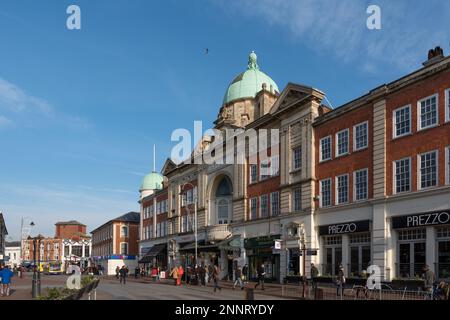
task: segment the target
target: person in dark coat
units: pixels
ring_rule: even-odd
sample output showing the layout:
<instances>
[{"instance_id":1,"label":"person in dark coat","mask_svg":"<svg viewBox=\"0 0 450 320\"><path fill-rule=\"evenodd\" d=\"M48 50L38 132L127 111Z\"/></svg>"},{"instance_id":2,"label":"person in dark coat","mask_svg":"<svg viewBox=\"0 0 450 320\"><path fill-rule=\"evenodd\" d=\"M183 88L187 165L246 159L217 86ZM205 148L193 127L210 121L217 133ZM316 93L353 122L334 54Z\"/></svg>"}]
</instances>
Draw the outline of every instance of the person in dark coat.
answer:
<instances>
[{"instance_id":1,"label":"person in dark coat","mask_svg":"<svg viewBox=\"0 0 450 320\"><path fill-rule=\"evenodd\" d=\"M265 271L264 265L262 263L261 266L257 268L257 274L258 282L255 286L255 290L261 283L262 289L263 290L265 290L264 285Z\"/></svg>"}]
</instances>

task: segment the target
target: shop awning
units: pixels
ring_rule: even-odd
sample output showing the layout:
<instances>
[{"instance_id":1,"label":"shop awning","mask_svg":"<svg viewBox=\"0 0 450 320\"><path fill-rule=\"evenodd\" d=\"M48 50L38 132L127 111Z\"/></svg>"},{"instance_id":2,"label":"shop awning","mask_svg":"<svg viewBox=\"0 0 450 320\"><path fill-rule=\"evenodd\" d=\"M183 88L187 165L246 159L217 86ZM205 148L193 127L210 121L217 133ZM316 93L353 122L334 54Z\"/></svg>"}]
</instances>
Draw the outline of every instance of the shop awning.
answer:
<instances>
[{"instance_id":1,"label":"shop awning","mask_svg":"<svg viewBox=\"0 0 450 320\"><path fill-rule=\"evenodd\" d=\"M153 246L139 261L139 263L151 263L153 260L153 258L161 254L165 251L167 250L167 244L159 244Z\"/></svg>"},{"instance_id":2,"label":"shop awning","mask_svg":"<svg viewBox=\"0 0 450 320\"><path fill-rule=\"evenodd\" d=\"M240 250L240 248L239 243L232 243L237 241L233 241L240 238L240 235L236 235L216 243L212 244L207 244L206 245L204 241L199 241L197 245L197 247L198 251L215 250L220 250L222 249L231 251L236 250ZM179 251L191 251L195 250L195 242L192 243L188 244L179 249L181 250Z\"/></svg>"}]
</instances>

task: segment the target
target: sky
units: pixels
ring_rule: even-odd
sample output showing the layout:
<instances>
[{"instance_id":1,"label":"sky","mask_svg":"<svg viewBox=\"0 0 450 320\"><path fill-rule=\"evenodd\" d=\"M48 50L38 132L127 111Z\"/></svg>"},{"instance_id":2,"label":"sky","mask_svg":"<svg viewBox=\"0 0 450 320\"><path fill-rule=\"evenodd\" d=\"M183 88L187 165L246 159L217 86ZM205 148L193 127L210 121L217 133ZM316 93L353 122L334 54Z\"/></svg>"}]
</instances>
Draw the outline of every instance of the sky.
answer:
<instances>
[{"instance_id":1,"label":"sky","mask_svg":"<svg viewBox=\"0 0 450 320\"><path fill-rule=\"evenodd\" d=\"M21 220L35 223L32 233L53 236L55 222L75 219L87 225L89 232L107 221L130 211L139 211L138 192L143 176L153 169L152 150L156 143L156 169L160 171L174 144L171 140L171 132L179 127L193 131L194 120L203 121L205 130L210 127L218 114L227 86L236 75L245 70L249 53L255 49L261 69L275 80L281 91L289 81L324 90L333 107L337 107L360 96L379 85L392 81L421 67L429 49L441 45L447 54L450 49L450 1L364 0L160 0L0 0L0 209L4 215L9 233L8 240L20 240ZM81 10L81 30L67 30L67 6L77 4ZM368 5L379 5L381 12L381 30L369 30L366 25Z\"/></svg>"}]
</instances>

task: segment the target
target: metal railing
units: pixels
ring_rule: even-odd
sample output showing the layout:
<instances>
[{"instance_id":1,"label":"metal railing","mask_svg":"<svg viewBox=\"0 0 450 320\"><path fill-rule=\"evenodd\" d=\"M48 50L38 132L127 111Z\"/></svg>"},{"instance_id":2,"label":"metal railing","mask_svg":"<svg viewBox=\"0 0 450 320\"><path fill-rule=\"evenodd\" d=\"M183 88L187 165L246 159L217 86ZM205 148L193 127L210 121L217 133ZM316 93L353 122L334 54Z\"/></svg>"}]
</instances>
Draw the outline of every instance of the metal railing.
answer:
<instances>
[{"instance_id":1,"label":"metal railing","mask_svg":"<svg viewBox=\"0 0 450 320\"><path fill-rule=\"evenodd\" d=\"M345 286L343 291L338 290L337 286L332 284L328 285L319 284L316 290L309 284L306 290L305 299L312 300L429 300L431 295L427 292L419 290L413 291L405 289L401 290L392 290L388 285L383 285L381 290L377 289L371 290L366 287L354 285L353 287ZM291 285L283 285L281 295L287 298L296 298L301 299L303 296L303 289L302 285L295 286Z\"/></svg>"}]
</instances>

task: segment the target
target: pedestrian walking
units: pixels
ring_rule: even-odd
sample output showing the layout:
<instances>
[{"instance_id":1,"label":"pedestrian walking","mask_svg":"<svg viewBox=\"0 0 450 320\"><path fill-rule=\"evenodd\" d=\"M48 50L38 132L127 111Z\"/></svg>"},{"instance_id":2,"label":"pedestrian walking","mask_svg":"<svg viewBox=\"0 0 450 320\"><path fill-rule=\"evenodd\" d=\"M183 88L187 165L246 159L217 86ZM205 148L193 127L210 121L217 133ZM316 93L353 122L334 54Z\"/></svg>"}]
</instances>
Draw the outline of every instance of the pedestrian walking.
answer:
<instances>
[{"instance_id":1,"label":"pedestrian walking","mask_svg":"<svg viewBox=\"0 0 450 320\"><path fill-rule=\"evenodd\" d=\"M319 273L318 268L313 264L315 263L311 263L311 278L312 288L314 292L316 291L317 287L317 279L319 275Z\"/></svg>"},{"instance_id":2,"label":"pedestrian walking","mask_svg":"<svg viewBox=\"0 0 450 320\"><path fill-rule=\"evenodd\" d=\"M115 270L116 274L116 278L119 279L120 275L120 271L121 269L118 265Z\"/></svg>"},{"instance_id":3,"label":"pedestrian walking","mask_svg":"<svg viewBox=\"0 0 450 320\"><path fill-rule=\"evenodd\" d=\"M257 268L257 277L258 281L256 285L255 284L255 289L260 285L262 286L262 290L265 290L264 286L265 274L266 276L264 264L261 264L260 267Z\"/></svg>"},{"instance_id":4,"label":"pedestrian walking","mask_svg":"<svg viewBox=\"0 0 450 320\"><path fill-rule=\"evenodd\" d=\"M425 281L424 286L424 291L425 291L431 294L433 292L433 288L435 284L436 280L436 278L434 272L431 270L430 269L428 265L425 265L423 268L423 273L424 271L423 277Z\"/></svg>"},{"instance_id":5,"label":"pedestrian walking","mask_svg":"<svg viewBox=\"0 0 450 320\"><path fill-rule=\"evenodd\" d=\"M181 282L184 274L185 273L183 267L180 265L178 269L178 285L181 286Z\"/></svg>"},{"instance_id":6,"label":"pedestrian walking","mask_svg":"<svg viewBox=\"0 0 450 320\"><path fill-rule=\"evenodd\" d=\"M212 280L214 271L214 269L213 265L208 265L208 283Z\"/></svg>"},{"instance_id":7,"label":"pedestrian walking","mask_svg":"<svg viewBox=\"0 0 450 320\"><path fill-rule=\"evenodd\" d=\"M135 269L135 278L137 279L139 276L139 269L138 265Z\"/></svg>"},{"instance_id":8,"label":"pedestrian walking","mask_svg":"<svg viewBox=\"0 0 450 320\"><path fill-rule=\"evenodd\" d=\"M340 265L338 273L336 282L337 288L337 296L339 296L342 298L344 295L344 288L346 281L344 274L343 266L341 265Z\"/></svg>"},{"instance_id":9,"label":"pedestrian walking","mask_svg":"<svg viewBox=\"0 0 450 320\"><path fill-rule=\"evenodd\" d=\"M128 269L125 265L119 270L120 278L120 284L122 284L122 282L125 286L126 282L126 278L128 273Z\"/></svg>"},{"instance_id":10,"label":"pedestrian walking","mask_svg":"<svg viewBox=\"0 0 450 320\"><path fill-rule=\"evenodd\" d=\"M179 281L178 268L175 266L170 273L169 276L172 276L175 281L175 286L178 286L180 282Z\"/></svg>"},{"instance_id":11,"label":"pedestrian walking","mask_svg":"<svg viewBox=\"0 0 450 320\"><path fill-rule=\"evenodd\" d=\"M242 269L243 279L245 285L246 280L247 282L248 280L248 266L246 263Z\"/></svg>"},{"instance_id":12,"label":"pedestrian walking","mask_svg":"<svg viewBox=\"0 0 450 320\"><path fill-rule=\"evenodd\" d=\"M1 283L1 296L5 296L3 295L9 296L10 294L10 289L11 279L14 275L15 274L11 271L9 266L7 266L0 271Z\"/></svg>"},{"instance_id":13,"label":"pedestrian walking","mask_svg":"<svg viewBox=\"0 0 450 320\"><path fill-rule=\"evenodd\" d=\"M201 265L199 269L199 274L201 286L205 286L206 285L206 281L205 276L206 278L206 273L205 266L203 265Z\"/></svg>"},{"instance_id":14,"label":"pedestrian walking","mask_svg":"<svg viewBox=\"0 0 450 320\"><path fill-rule=\"evenodd\" d=\"M242 279L243 275L242 274L242 270L240 266L237 266L235 270L235 280L233 286L233 291L238 283L239 284L242 291L244 289L244 285Z\"/></svg>"},{"instance_id":15,"label":"pedestrian walking","mask_svg":"<svg viewBox=\"0 0 450 320\"><path fill-rule=\"evenodd\" d=\"M216 264L213 269L213 273L212 275L214 286L214 294L218 288L221 292L221 288L219 284L220 270L220 269Z\"/></svg>"}]
</instances>

